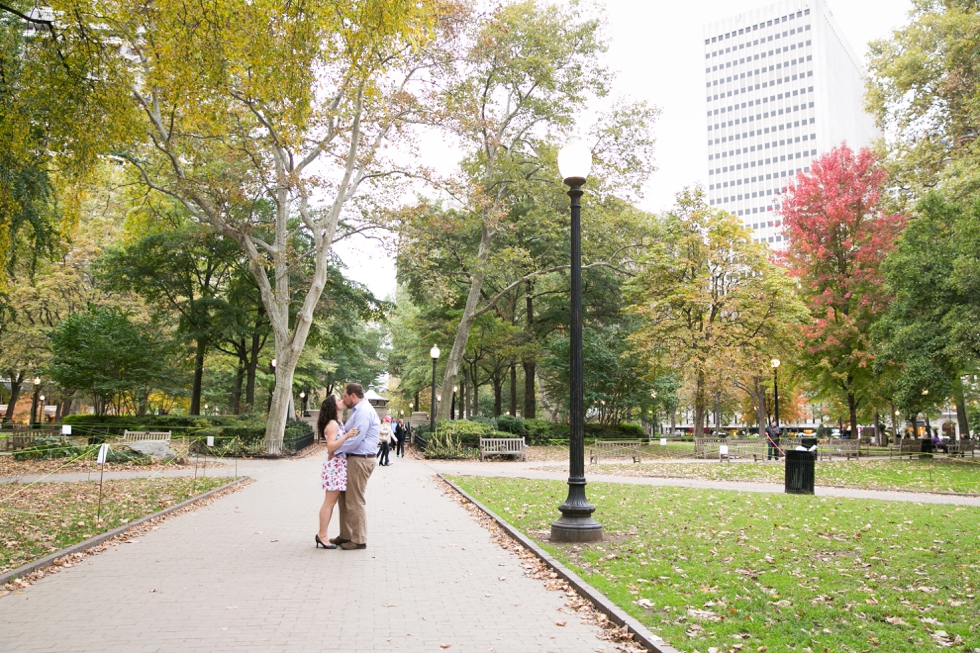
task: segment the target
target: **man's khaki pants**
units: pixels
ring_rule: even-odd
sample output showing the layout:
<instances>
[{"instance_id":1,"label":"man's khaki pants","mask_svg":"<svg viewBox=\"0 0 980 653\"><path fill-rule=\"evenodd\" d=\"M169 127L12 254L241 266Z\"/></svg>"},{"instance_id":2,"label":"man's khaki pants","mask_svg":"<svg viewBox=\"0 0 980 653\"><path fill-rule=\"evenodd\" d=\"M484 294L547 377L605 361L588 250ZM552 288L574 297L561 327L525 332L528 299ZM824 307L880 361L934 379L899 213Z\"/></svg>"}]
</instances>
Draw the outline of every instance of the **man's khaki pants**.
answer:
<instances>
[{"instance_id":1,"label":"man's khaki pants","mask_svg":"<svg viewBox=\"0 0 980 653\"><path fill-rule=\"evenodd\" d=\"M339 510L340 538L359 544L367 544L367 527L365 493L368 480L376 466L376 460L374 456L366 457L353 456L349 455L347 459L347 490L340 493L338 502Z\"/></svg>"}]
</instances>

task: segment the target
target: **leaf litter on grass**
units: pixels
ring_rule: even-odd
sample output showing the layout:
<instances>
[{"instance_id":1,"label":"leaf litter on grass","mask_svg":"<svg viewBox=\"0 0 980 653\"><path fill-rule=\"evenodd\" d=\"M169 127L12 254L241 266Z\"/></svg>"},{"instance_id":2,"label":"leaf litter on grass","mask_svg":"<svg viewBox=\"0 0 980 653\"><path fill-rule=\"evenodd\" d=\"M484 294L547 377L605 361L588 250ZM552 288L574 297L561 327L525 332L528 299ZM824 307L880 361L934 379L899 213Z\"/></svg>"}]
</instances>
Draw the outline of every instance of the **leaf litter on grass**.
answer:
<instances>
[{"instance_id":1,"label":"leaf litter on grass","mask_svg":"<svg viewBox=\"0 0 980 653\"><path fill-rule=\"evenodd\" d=\"M99 482L34 483L29 485L0 484L0 573L16 568L111 529L156 512L226 483L231 479L215 477L197 478L150 478L104 481L101 521L97 521Z\"/></svg>"},{"instance_id":2,"label":"leaf litter on grass","mask_svg":"<svg viewBox=\"0 0 980 653\"><path fill-rule=\"evenodd\" d=\"M590 483L590 501L598 507L594 516L603 524L606 541L588 545L552 545L543 537L567 491L565 484L544 481L463 477L454 480L500 515L524 515L517 525L620 606L682 651L733 650L736 635L742 650L917 651L953 646L980 650L975 596L980 577L980 509L946 505L921 505L875 501Z\"/></svg>"}]
</instances>

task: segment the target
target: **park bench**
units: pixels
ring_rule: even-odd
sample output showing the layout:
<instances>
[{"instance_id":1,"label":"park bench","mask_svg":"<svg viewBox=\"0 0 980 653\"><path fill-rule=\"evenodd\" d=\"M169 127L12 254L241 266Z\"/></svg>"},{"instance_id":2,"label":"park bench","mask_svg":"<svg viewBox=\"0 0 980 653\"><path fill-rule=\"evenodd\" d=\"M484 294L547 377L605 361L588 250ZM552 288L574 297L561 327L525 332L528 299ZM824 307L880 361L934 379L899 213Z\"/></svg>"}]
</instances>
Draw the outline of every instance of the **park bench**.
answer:
<instances>
[{"instance_id":1,"label":"park bench","mask_svg":"<svg viewBox=\"0 0 980 653\"><path fill-rule=\"evenodd\" d=\"M126 442L147 441L171 441L171 431L134 431L124 430L122 441Z\"/></svg>"},{"instance_id":2,"label":"park bench","mask_svg":"<svg viewBox=\"0 0 980 653\"><path fill-rule=\"evenodd\" d=\"M18 450L30 447L33 443L35 436L29 433L7 433L5 441L5 450L10 451Z\"/></svg>"},{"instance_id":3,"label":"park bench","mask_svg":"<svg viewBox=\"0 0 980 653\"><path fill-rule=\"evenodd\" d=\"M976 445L977 441L973 439L966 439L968 440L953 441L947 442L947 454L950 456L958 455L963 457L968 453L971 457L975 457Z\"/></svg>"},{"instance_id":4,"label":"park bench","mask_svg":"<svg viewBox=\"0 0 980 653\"><path fill-rule=\"evenodd\" d=\"M642 455L640 449L642 440L615 441L604 441L596 440L590 448L589 453L590 463L598 463L600 457L611 458L631 458L634 463L640 463Z\"/></svg>"},{"instance_id":5,"label":"park bench","mask_svg":"<svg viewBox=\"0 0 980 653\"><path fill-rule=\"evenodd\" d=\"M821 459L832 460L835 455L844 457L848 461L852 456L856 459L860 457L860 448L862 443L857 440L846 440L834 438L818 448Z\"/></svg>"},{"instance_id":6,"label":"park bench","mask_svg":"<svg viewBox=\"0 0 980 653\"><path fill-rule=\"evenodd\" d=\"M487 438L481 437L479 446L481 462L488 455L508 455L518 457L522 460L526 461L527 457L525 438Z\"/></svg>"},{"instance_id":7,"label":"park bench","mask_svg":"<svg viewBox=\"0 0 980 653\"><path fill-rule=\"evenodd\" d=\"M726 441L719 438L694 438L695 452L695 458L713 458L718 455L719 445Z\"/></svg>"},{"instance_id":8,"label":"park bench","mask_svg":"<svg viewBox=\"0 0 980 653\"><path fill-rule=\"evenodd\" d=\"M730 439L719 444L719 460L729 460L751 456L756 462L766 456L766 442L760 439L756 440L746 440Z\"/></svg>"},{"instance_id":9,"label":"park bench","mask_svg":"<svg viewBox=\"0 0 980 653\"><path fill-rule=\"evenodd\" d=\"M889 457L895 455L902 456L907 455L911 458L915 454L921 453L922 440L917 438L902 438L897 440L888 447Z\"/></svg>"}]
</instances>

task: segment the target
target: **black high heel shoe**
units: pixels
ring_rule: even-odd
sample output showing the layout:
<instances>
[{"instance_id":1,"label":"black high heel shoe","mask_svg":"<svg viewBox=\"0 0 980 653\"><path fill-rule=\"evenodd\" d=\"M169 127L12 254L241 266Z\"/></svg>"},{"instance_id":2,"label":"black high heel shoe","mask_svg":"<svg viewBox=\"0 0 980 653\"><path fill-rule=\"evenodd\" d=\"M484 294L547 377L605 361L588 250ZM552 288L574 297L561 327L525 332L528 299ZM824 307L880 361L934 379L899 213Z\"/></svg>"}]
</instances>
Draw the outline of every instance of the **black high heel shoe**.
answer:
<instances>
[{"instance_id":1,"label":"black high heel shoe","mask_svg":"<svg viewBox=\"0 0 980 653\"><path fill-rule=\"evenodd\" d=\"M338 547L333 544L324 544L320 538L318 534L316 534L315 537L316 548L318 549L321 547L325 549L335 549Z\"/></svg>"}]
</instances>

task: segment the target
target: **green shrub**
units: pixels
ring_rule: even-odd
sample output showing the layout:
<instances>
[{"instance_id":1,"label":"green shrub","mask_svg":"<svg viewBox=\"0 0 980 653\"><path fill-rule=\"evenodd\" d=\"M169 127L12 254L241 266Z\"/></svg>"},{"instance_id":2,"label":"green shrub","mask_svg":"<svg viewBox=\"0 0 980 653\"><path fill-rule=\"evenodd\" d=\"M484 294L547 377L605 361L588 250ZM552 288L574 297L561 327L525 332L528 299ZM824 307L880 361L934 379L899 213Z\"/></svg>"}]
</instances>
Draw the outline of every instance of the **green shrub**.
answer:
<instances>
[{"instance_id":1,"label":"green shrub","mask_svg":"<svg viewBox=\"0 0 980 653\"><path fill-rule=\"evenodd\" d=\"M72 458L81 456L89 450L85 447L77 446L66 439L59 437L43 437L35 439L31 447L14 453L13 458L18 461L41 460L48 460L62 458Z\"/></svg>"},{"instance_id":2,"label":"green shrub","mask_svg":"<svg viewBox=\"0 0 980 653\"><path fill-rule=\"evenodd\" d=\"M624 439L628 439L643 438L647 436L642 426L638 424L628 423L620 423L618 426L618 431L624 436Z\"/></svg>"},{"instance_id":3,"label":"green shrub","mask_svg":"<svg viewBox=\"0 0 980 653\"><path fill-rule=\"evenodd\" d=\"M502 415L496 418L496 430L522 437L526 436L526 428L524 419L509 415Z\"/></svg>"},{"instance_id":4,"label":"green shrub","mask_svg":"<svg viewBox=\"0 0 980 653\"><path fill-rule=\"evenodd\" d=\"M456 460L476 457L479 451L463 445L460 436L451 433L447 431L437 430L437 432L427 439L427 443L424 452L425 457L429 459L445 459Z\"/></svg>"},{"instance_id":5,"label":"green shrub","mask_svg":"<svg viewBox=\"0 0 980 653\"><path fill-rule=\"evenodd\" d=\"M87 415L75 414L64 417L63 423L72 425L72 435L84 436L122 435L125 430L138 431L171 431L176 435L191 433L210 427L227 425L247 421L237 416L145 415L141 416L129 415Z\"/></svg>"},{"instance_id":6,"label":"green shrub","mask_svg":"<svg viewBox=\"0 0 980 653\"><path fill-rule=\"evenodd\" d=\"M492 424L488 422L481 422L473 420L451 420L438 423L435 431L440 434L446 434L456 436L462 436L466 435L470 436L485 437L492 435L494 431Z\"/></svg>"}]
</instances>

